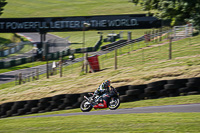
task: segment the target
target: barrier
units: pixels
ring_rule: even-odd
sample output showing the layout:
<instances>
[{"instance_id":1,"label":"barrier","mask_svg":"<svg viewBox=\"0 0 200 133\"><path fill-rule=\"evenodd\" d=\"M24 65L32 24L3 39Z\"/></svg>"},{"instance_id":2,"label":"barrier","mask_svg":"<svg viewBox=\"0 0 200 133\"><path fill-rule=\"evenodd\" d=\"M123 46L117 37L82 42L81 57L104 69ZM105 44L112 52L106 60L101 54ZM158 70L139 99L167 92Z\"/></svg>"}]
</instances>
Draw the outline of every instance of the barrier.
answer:
<instances>
[{"instance_id":1,"label":"barrier","mask_svg":"<svg viewBox=\"0 0 200 133\"><path fill-rule=\"evenodd\" d=\"M18 44L16 44L13 46L5 50L0 51L0 57L4 57L17 52L21 50L23 47L24 49L24 44L26 43L22 42Z\"/></svg>"},{"instance_id":2,"label":"barrier","mask_svg":"<svg viewBox=\"0 0 200 133\"><path fill-rule=\"evenodd\" d=\"M123 102L128 102L146 99L161 98L165 97L180 96L189 95L200 94L200 77L196 77L194 78L184 79L164 80L153 82L148 84L140 85L127 85L119 87L116 87L116 88L120 94L120 100L123 104ZM83 99L83 96L88 95L87 93L83 93L79 94L64 94L56 95L52 97L47 97L40 99L24 101L20 101L4 103L0 105L0 118L29 114L46 112L51 111L55 111L59 110L68 109L78 108Z\"/></svg>"}]
</instances>

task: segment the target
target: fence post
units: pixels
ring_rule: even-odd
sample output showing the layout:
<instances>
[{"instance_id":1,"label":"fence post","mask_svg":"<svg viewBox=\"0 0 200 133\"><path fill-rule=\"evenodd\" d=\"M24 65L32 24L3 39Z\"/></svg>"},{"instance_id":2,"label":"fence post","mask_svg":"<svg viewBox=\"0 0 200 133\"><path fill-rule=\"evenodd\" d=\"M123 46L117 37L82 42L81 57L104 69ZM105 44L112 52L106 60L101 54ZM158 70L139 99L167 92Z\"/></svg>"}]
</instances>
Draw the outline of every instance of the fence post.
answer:
<instances>
[{"instance_id":1,"label":"fence post","mask_svg":"<svg viewBox=\"0 0 200 133\"><path fill-rule=\"evenodd\" d=\"M28 82L30 82L30 73L28 73Z\"/></svg>"},{"instance_id":2,"label":"fence post","mask_svg":"<svg viewBox=\"0 0 200 133\"><path fill-rule=\"evenodd\" d=\"M19 75L15 74L15 85L17 85L18 76Z\"/></svg>"},{"instance_id":3,"label":"fence post","mask_svg":"<svg viewBox=\"0 0 200 133\"><path fill-rule=\"evenodd\" d=\"M172 37L170 37L169 42L169 60L173 59L172 58Z\"/></svg>"},{"instance_id":4,"label":"fence post","mask_svg":"<svg viewBox=\"0 0 200 133\"><path fill-rule=\"evenodd\" d=\"M24 77L23 80L24 78L24 83L28 82L27 81L27 75L26 73Z\"/></svg>"},{"instance_id":5,"label":"fence post","mask_svg":"<svg viewBox=\"0 0 200 133\"><path fill-rule=\"evenodd\" d=\"M147 40L148 43L151 42L151 31L148 31L147 33L148 37L148 42Z\"/></svg>"},{"instance_id":6,"label":"fence post","mask_svg":"<svg viewBox=\"0 0 200 133\"><path fill-rule=\"evenodd\" d=\"M157 44L158 40L158 36L159 38L158 34L158 30L156 30L156 37L155 41Z\"/></svg>"},{"instance_id":7,"label":"fence post","mask_svg":"<svg viewBox=\"0 0 200 133\"><path fill-rule=\"evenodd\" d=\"M117 68L117 49L115 49L115 71Z\"/></svg>"},{"instance_id":8,"label":"fence post","mask_svg":"<svg viewBox=\"0 0 200 133\"><path fill-rule=\"evenodd\" d=\"M34 71L32 71L32 81L34 81Z\"/></svg>"},{"instance_id":9,"label":"fence post","mask_svg":"<svg viewBox=\"0 0 200 133\"><path fill-rule=\"evenodd\" d=\"M144 48L142 48L142 61L144 62L145 61L144 58Z\"/></svg>"},{"instance_id":10,"label":"fence post","mask_svg":"<svg viewBox=\"0 0 200 133\"><path fill-rule=\"evenodd\" d=\"M21 85L22 81L22 73L19 73L19 85Z\"/></svg>"},{"instance_id":11,"label":"fence post","mask_svg":"<svg viewBox=\"0 0 200 133\"><path fill-rule=\"evenodd\" d=\"M36 80L39 80L39 68L36 68L36 73L37 77Z\"/></svg>"},{"instance_id":12,"label":"fence post","mask_svg":"<svg viewBox=\"0 0 200 133\"><path fill-rule=\"evenodd\" d=\"M173 29L174 33L174 37L176 40L176 26L174 26L174 31Z\"/></svg>"},{"instance_id":13,"label":"fence post","mask_svg":"<svg viewBox=\"0 0 200 133\"><path fill-rule=\"evenodd\" d=\"M62 77L62 55L60 58L60 77Z\"/></svg>"},{"instance_id":14,"label":"fence post","mask_svg":"<svg viewBox=\"0 0 200 133\"><path fill-rule=\"evenodd\" d=\"M48 56L46 59L46 72L47 80L49 78L49 74L48 61Z\"/></svg>"},{"instance_id":15,"label":"fence post","mask_svg":"<svg viewBox=\"0 0 200 133\"><path fill-rule=\"evenodd\" d=\"M162 28L160 28L160 43L162 40Z\"/></svg>"},{"instance_id":16,"label":"fence post","mask_svg":"<svg viewBox=\"0 0 200 133\"><path fill-rule=\"evenodd\" d=\"M144 32L144 36L145 40L144 38L146 44L147 40L147 32Z\"/></svg>"},{"instance_id":17,"label":"fence post","mask_svg":"<svg viewBox=\"0 0 200 133\"><path fill-rule=\"evenodd\" d=\"M154 29L152 31L152 40L153 38L152 42L155 42L155 38Z\"/></svg>"},{"instance_id":18,"label":"fence post","mask_svg":"<svg viewBox=\"0 0 200 133\"><path fill-rule=\"evenodd\" d=\"M132 46L132 50L131 51L135 50L134 49L135 41L135 39L134 39L131 46Z\"/></svg>"},{"instance_id":19,"label":"fence post","mask_svg":"<svg viewBox=\"0 0 200 133\"><path fill-rule=\"evenodd\" d=\"M170 28L167 28L167 38L166 36L167 40L169 38Z\"/></svg>"}]
</instances>

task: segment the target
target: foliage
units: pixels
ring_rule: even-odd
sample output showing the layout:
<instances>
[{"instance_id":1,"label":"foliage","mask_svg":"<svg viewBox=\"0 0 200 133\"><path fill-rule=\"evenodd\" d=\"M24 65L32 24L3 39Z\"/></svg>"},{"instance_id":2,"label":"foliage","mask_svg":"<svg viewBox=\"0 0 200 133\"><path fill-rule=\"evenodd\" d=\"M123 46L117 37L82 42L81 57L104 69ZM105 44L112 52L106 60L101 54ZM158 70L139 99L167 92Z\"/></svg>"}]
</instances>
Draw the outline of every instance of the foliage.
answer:
<instances>
[{"instance_id":1,"label":"foliage","mask_svg":"<svg viewBox=\"0 0 200 133\"><path fill-rule=\"evenodd\" d=\"M2 8L7 4L6 0L0 0L0 16L2 14L4 9Z\"/></svg>"},{"instance_id":2,"label":"foliage","mask_svg":"<svg viewBox=\"0 0 200 133\"><path fill-rule=\"evenodd\" d=\"M199 28L200 18L200 11L199 13L200 7L200 0L190 1L192 0L133 0L133 3L137 4L141 4L143 8L143 10L149 11L149 13L154 10L155 10L155 16L166 20L167 19L171 19L171 25L176 25L176 24L181 22L192 23L197 27Z\"/></svg>"}]
</instances>

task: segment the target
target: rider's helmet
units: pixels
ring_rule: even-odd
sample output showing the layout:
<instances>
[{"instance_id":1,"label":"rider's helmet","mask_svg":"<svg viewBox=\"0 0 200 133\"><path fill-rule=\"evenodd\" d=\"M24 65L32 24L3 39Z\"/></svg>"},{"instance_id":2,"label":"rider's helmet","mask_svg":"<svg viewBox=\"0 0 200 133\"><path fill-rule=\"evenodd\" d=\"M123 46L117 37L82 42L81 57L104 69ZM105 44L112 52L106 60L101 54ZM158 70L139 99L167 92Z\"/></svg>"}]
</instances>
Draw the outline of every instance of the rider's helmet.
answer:
<instances>
[{"instance_id":1,"label":"rider's helmet","mask_svg":"<svg viewBox=\"0 0 200 133\"><path fill-rule=\"evenodd\" d=\"M105 80L104 83L107 87L110 87L110 80Z\"/></svg>"}]
</instances>

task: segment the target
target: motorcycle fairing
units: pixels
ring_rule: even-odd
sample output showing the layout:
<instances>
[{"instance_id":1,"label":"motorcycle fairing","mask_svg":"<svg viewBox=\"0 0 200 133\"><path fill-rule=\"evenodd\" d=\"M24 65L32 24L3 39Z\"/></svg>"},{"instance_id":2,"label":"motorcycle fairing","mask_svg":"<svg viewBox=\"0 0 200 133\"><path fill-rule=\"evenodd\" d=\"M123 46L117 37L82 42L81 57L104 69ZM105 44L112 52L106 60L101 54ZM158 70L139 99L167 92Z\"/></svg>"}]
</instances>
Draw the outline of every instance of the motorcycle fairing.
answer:
<instances>
[{"instance_id":1,"label":"motorcycle fairing","mask_svg":"<svg viewBox=\"0 0 200 133\"><path fill-rule=\"evenodd\" d=\"M103 103L100 103L94 106L94 109L96 109L99 108L97 109L103 108L107 108L107 104L105 100L103 100Z\"/></svg>"}]
</instances>

